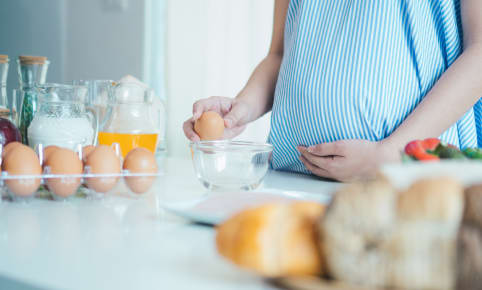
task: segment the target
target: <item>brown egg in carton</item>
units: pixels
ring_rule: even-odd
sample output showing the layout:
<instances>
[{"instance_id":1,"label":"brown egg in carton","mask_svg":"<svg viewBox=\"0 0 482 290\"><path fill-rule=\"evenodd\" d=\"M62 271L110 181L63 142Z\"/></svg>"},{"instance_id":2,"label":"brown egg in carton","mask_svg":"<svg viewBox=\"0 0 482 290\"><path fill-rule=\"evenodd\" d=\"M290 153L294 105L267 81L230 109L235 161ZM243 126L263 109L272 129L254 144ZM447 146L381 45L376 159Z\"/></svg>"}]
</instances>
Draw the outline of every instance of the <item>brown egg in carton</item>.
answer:
<instances>
[{"instance_id":1,"label":"brown egg in carton","mask_svg":"<svg viewBox=\"0 0 482 290\"><path fill-rule=\"evenodd\" d=\"M130 151L123 160L119 144L115 143L111 146L101 145L95 147L91 145L82 147L79 143L76 151L52 145L45 147L41 144L37 146L35 151L29 147L17 142L11 142L4 147L0 145L1 166L0 187L12 199L28 199L38 196L42 196L42 187L49 192L52 198L64 200L73 196L80 192L90 196L103 196L108 193L117 192L121 178L128 189L128 195L137 196L145 193L150 190L158 176L163 174L159 172L154 154L145 148L139 147Z\"/></svg>"}]
</instances>

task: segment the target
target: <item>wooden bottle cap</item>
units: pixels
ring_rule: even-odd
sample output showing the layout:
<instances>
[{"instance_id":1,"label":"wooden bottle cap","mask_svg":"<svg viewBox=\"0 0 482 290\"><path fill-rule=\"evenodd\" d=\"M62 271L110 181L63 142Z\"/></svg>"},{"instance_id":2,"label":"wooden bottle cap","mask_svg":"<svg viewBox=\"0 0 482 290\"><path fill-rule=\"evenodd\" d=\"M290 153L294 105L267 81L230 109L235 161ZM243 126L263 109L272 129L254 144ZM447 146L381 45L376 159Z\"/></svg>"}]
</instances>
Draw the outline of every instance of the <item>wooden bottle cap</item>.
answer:
<instances>
[{"instance_id":1,"label":"wooden bottle cap","mask_svg":"<svg viewBox=\"0 0 482 290\"><path fill-rule=\"evenodd\" d=\"M9 61L8 56L9 55L1 55L0 53L0 63L7 63Z\"/></svg>"},{"instance_id":2,"label":"wooden bottle cap","mask_svg":"<svg viewBox=\"0 0 482 290\"><path fill-rule=\"evenodd\" d=\"M19 56L19 60L21 65L26 65L41 64L45 64L46 60L47 62L47 57L41 56Z\"/></svg>"}]
</instances>

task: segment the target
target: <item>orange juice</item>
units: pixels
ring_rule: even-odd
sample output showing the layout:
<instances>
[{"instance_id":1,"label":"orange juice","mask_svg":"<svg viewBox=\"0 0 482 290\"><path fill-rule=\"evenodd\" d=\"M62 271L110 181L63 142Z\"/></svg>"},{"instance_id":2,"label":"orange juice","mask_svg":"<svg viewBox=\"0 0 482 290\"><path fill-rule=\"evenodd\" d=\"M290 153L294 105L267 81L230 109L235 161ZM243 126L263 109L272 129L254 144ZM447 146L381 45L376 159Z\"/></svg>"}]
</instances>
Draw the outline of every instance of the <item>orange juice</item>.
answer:
<instances>
[{"instance_id":1,"label":"orange juice","mask_svg":"<svg viewBox=\"0 0 482 290\"><path fill-rule=\"evenodd\" d=\"M119 133L99 132L98 137L98 143L101 145L111 145L114 143L118 143L122 152L122 156L125 157L129 151L137 147L143 147L149 150L154 153L156 148L158 134L139 134Z\"/></svg>"}]
</instances>

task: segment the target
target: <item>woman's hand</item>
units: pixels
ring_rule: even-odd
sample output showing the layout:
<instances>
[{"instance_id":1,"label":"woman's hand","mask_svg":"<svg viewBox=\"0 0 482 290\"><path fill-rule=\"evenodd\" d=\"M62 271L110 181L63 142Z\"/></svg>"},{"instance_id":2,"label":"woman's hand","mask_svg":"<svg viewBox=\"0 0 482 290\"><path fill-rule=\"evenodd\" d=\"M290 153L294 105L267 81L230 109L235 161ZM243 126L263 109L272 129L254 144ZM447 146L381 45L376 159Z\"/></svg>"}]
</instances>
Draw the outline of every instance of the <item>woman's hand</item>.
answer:
<instances>
[{"instance_id":1,"label":"woman's hand","mask_svg":"<svg viewBox=\"0 0 482 290\"><path fill-rule=\"evenodd\" d=\"M250 113L251 111L249 105L245 102L236 99L225 97L209 97L211 98L202 99L194 103L193 108L193 116L184 122L183 127L184 132L187 138L194 142L201 140L194 130L194 123L205 111L214 111L221 115L224 119L225 127L223 139L230 139L240 134L245 129L246 125L250 120Z\"/></svg>"},{"instance_id":2,"label":"woman's hand","mask_svg":"<svg viewBox=\"0 0 482 290\"><path fill-rule=\"evenodd\" d=\"M379 166L384 163L399 162L401 158L399 152L394 147L383 141L378 142L374 142L363 140L342 140L336 142L320 144L308 147L298 146L297 148L301 154L300 159L309 171L318 176L343 181L352 181L361 179L374 177Z\"/></svg>"}]
</instances>

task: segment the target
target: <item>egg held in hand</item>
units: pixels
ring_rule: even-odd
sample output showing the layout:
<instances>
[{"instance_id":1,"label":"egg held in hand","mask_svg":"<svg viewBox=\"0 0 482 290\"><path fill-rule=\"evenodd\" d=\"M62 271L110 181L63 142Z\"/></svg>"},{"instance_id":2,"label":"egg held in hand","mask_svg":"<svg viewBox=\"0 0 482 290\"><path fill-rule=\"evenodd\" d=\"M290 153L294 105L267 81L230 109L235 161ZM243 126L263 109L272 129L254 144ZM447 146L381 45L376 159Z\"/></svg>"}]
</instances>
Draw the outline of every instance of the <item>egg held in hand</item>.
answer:
<instances>
[{"instance_id":1,"label":"egg held in hand","mask_svg":"<svg viewBox=\"0 0 482 290\"><path fill-rule=\"evenodd\" d=\"M158 169L154 154L148 150L142 147L138 147L130 151L127 155L125 159L123 165L123 169L129 170L129 173L143 173L150 174L157 173ZM135 193L139 194L147 192L152 185L155 179L155 176L125 176L125 181L130 190Z\"/></svg>"},{"instance_id":2,"label":"egg held in hand","mask_svg":"<svg viewBox=\"0 0 482 290\"><path fill-rule=\"evenodd\" d=\"M200 118L195 121L194 128L195 132L197 133L201 140L218 140L222 138L224 133L224 119L217 113L213 111L209 111L203 113Z\"/></svg>"},{"instance_id":3,"label":"egg held in hand","mask_svg":"<svg viewBox=\"0 0 482 290\"><path fill-rule=\"evenodd\" d=\"M31 148L24 145L18 145L11 149L5 157L2 164L2 169L12 176L33 175L40 175L42 171L39 159L36 153ZM41 182L40 178L23 178L19 179L9 179L5 181L8 188L14 195L25 197L33 195L39 187Z\"/></svg>"},{"instance_id":4,"label":"egg held in hand","mask_svg":"<svg viewBox=\"0 0 482 290\"><path fill-rule=\"evenodd\" d=\"M87 167L89 167L89 173L96 174L120 174L121 170L121 164L119 158L112 147L104 145L98 145L88 156L85 165ZM97 192L106 193L116 186L119 176L113 176L111 177L93 177L87 178L87 186Z\"/></svg>"},{"instance_id":5,"label":"egg held in hand","mask_svg":"<svg viewBox=\"0 0 482 290\"><path fill-rule=\"evenodd\" d=\"M73 151L68 149L62 149L58 148L50 154L44 165L49 168L51 174L57 174L61 175L65 174L80 175L83 169L83 165L77 154ZM56 195L62 197L67 197L75 194L81 182L81 177L61 177L59 178L48 178L47 181L48 188Z\"/></svg>"}]
</instances>

